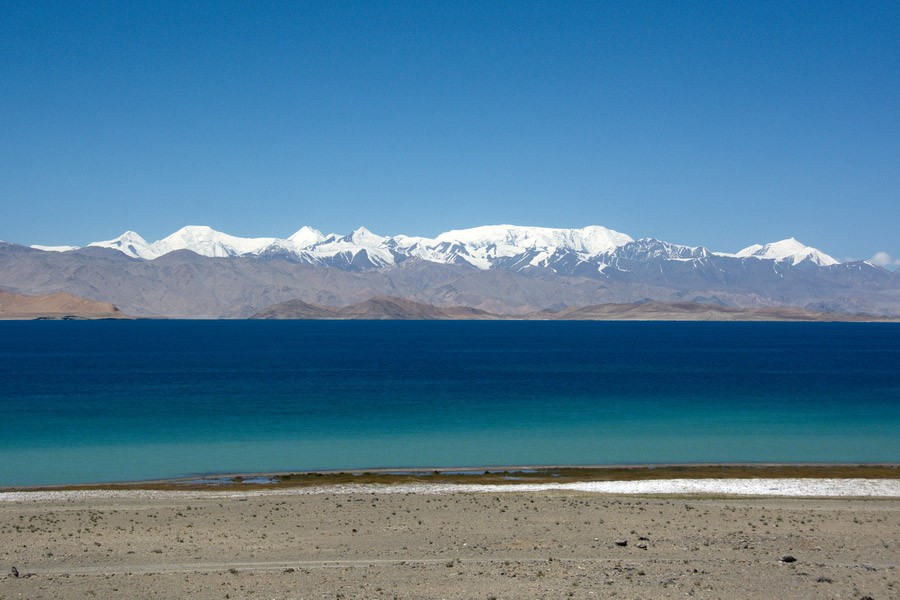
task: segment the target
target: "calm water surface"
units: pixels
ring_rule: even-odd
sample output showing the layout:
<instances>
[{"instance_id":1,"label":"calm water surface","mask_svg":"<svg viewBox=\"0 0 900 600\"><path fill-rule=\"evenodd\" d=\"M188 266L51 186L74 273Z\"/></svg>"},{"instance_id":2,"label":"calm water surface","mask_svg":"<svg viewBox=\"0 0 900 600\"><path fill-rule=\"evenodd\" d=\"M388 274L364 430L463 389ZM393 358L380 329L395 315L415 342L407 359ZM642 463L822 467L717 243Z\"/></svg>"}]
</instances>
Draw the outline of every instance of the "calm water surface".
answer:
<instances>
[{"instance_id":1,"label":"calm water surface","mask_svg":"<svg viewBox=\"0 0 900 600\"><path fill-rule=\"evenodd\" d=\"M900 462L900 326L894 324L746 323L473 322L74 321L70 322L0 322L0 486L144 479L205 473L389 467L706 462Z\"/></svg>"}]
</instances>

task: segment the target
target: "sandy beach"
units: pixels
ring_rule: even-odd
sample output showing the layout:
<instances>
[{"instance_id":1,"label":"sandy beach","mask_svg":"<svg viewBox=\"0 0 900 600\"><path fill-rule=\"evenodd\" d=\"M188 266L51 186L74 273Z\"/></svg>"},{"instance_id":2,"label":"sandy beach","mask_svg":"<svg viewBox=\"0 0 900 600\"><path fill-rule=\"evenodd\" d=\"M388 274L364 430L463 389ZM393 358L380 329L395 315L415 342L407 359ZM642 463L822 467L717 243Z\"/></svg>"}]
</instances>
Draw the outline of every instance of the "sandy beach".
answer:
<instances>
[{"instance_id":1,"label":"sandy beach","mask_svg":"<svg viewBox=\"0 0 900 600\"><path fill-rule=\"evenodd\" d=\"M718 481L717 491L661 490L659 481L605 483L620 484L619 489L565 485L493 486L424 485L386 486L333 485L304 488L211 491L83 490L0 494L0 598L376 598L675 598L897 598L900 594L900 502L897 479L807 481L750 479ZM761 482L758 497L749 497L752 482ZM636 490L632 484L656 485Z\"/></svg>"}]
</instances>

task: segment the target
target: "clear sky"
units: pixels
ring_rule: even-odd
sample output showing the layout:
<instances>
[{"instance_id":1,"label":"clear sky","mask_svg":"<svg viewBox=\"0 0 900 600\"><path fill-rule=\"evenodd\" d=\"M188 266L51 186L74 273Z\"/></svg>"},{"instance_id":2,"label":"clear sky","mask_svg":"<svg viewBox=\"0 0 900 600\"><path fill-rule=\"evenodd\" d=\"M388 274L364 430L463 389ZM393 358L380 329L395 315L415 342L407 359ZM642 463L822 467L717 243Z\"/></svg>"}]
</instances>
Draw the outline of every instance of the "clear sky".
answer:
<instances>
[{"instance_id":1,"label":"clear sky","mask_svg":"<svg viewBox=\"0 0 900 600\"><path fill-rule=\"evenodd\" d=\"M572 227L600 224L636 237L648 236L725 251L793 236L840 259L869 257L879 251L900 257L900 3L838 2L399 2L29 2L0 1L0 239L30 244L83 244L134 229L152 242L187 224L204 224L235 235L287 237L302 225L343 233L363 225L379 234L434 235L444 230L496 223Z\"/></svg>"}]
</instances>

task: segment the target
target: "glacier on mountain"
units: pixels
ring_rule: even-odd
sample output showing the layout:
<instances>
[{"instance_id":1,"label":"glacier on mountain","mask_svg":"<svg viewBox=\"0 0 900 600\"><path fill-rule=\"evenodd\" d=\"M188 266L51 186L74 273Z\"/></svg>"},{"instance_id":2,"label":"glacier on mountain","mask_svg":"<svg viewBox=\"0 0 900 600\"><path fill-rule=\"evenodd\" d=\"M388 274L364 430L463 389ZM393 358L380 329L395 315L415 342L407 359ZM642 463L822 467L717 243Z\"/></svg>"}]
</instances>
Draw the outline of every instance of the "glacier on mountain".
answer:
<instances>
[{"instance_id":1,"label":"glacier on mountain","mask_svg":"<svg viewBox=\"0 0 900 600\"><path fill-rule=\"evenodd\" d=\"M30 248L43 251L52 252L67 252L77 250L81 248L78 246L65 245L53 246L35 244L30 246Z\"/></svg>"},{"instance_id":2,"label":"glacier on mountain","mask_svg":"<svg viewBox=\"0 0 900 600\"><path fill-rule=\"evenodd\" d=\"M434 238L401 235L380 237L362 226L349 235L325 234L306 225L286 239L270 238L242 238L229 235L204 226L187 226L158 241L149 243L132 230L115 239L92 243L88 246L116 249L133 258L150 260L177 250L189 250L203 256L215 257L255 256L292 258L305 262L324 265L334 263L345 266L357 265L361 268L375 268L390 265L411 257L447 264L465 264L482 269L492 268L497 261L531 253L530 266L546 266L552 256L561 252L571 252L583 261L631 241L630 236L599 226L570 229L497 225L445 232Z\"/></svg>"},{"instance_id":3,"label":"glacier on mountain","mask_svg":"<svg viewBox=\"0 0 900 600\"><path fill-rule=\"evenodd\" d=\"M332 266L348 270L362 270L387 267L412 258L438 263L470 266L483 270L498 268L515 271L530 269L546 269L564 275L595 276L599 273L633 270L635 264L661 260L695 263L698 267L708 267L710 260L720 257L744 260L770 260L795 266L811 265L826 267L840 264L834 258L793 238L767 244L757 244L734 253L713 252L703 247L684 246L650 238L635 240L626 234L600 226L573 229L503 225L490 225L444 232L433 238L403 235L380 236L362 226L348 235L326 234L305 225L285 239L271 237L243 238L226 234L205 226L187 226L160 240L150 243L134 231L128 231L114 239L92 243L88 246L117 250L135 259L152 260L178 250L187 250L206 257L256 257L264 259L281 259L318 266ZM36 246L37 250L74 251L76 247Z\"/></svg>"},{"instance_id":4,"label":"glacier on mountain","mask_svg":"<svg viewBox=\"0 0 900 600\"><path fill-rule=\"evenodd\" d=\"M272 304L294 299L329 306L346 306L375 296L396 296L439 306L467 306L498 313L523 314L535 310L560 310L568 306L656 301L712 303L727 306L798 306L815 311L900 315L900 274L865 261L840 262L793 239L753 246L732 254L650 238L637 239L599 226L567 229L496 225L449 231L433 237L402 235L380 236L362 227L345 236L303 227L288 237L240 238L207 227L188 226L152 244L134 231L79 249L44 246L34 248L0 243L0 269L6 288L40 294L62 290L94 299L115 302L135 315L212 317L248 316Z\"/></svg>"},{"instance_id":5,"label":"glacier on mountain","mask_svg":"<svg viewBox=\"0 0 900 600\"><path fill-rule=\"evenodd\" d=\"M740 258L751 257L775 260L779 262L784 261L789 261L795 266L807 261L819 266L831 266L840 263L835 259L814 248L808 247L792 237L787 239L763 245L755 244L743 249L734 255Z\"/></svg>"}]
</instances>

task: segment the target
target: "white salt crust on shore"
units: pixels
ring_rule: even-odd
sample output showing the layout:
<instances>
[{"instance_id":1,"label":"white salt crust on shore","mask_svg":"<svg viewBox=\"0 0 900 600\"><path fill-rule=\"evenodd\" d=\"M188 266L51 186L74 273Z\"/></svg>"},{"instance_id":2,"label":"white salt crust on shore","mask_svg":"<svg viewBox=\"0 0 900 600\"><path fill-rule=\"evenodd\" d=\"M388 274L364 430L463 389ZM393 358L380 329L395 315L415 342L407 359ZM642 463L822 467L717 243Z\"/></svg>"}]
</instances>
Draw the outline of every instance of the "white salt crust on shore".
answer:
<instances>
[{"instance_id":1,"label":"white salt crust on shore","mask_svg":"<svg viewBox=\"0 0 900 600\"><path fill-rule=\"evenodd\" d=\"M832 497L900 498L900 479L869 479L761 478L757 479L680 479L633 481L603 481L564 483L516 484L450 484L428 483L386 485L378 484L348 484L239 491L192 490L188 491L124 490L88 490L0 492L0 502L132 498L154 499L229 498L326 494L426 494L534 492L551 491L572 491L614 495L694 495L827 498Z\"/></svg>"}]
</instances>

